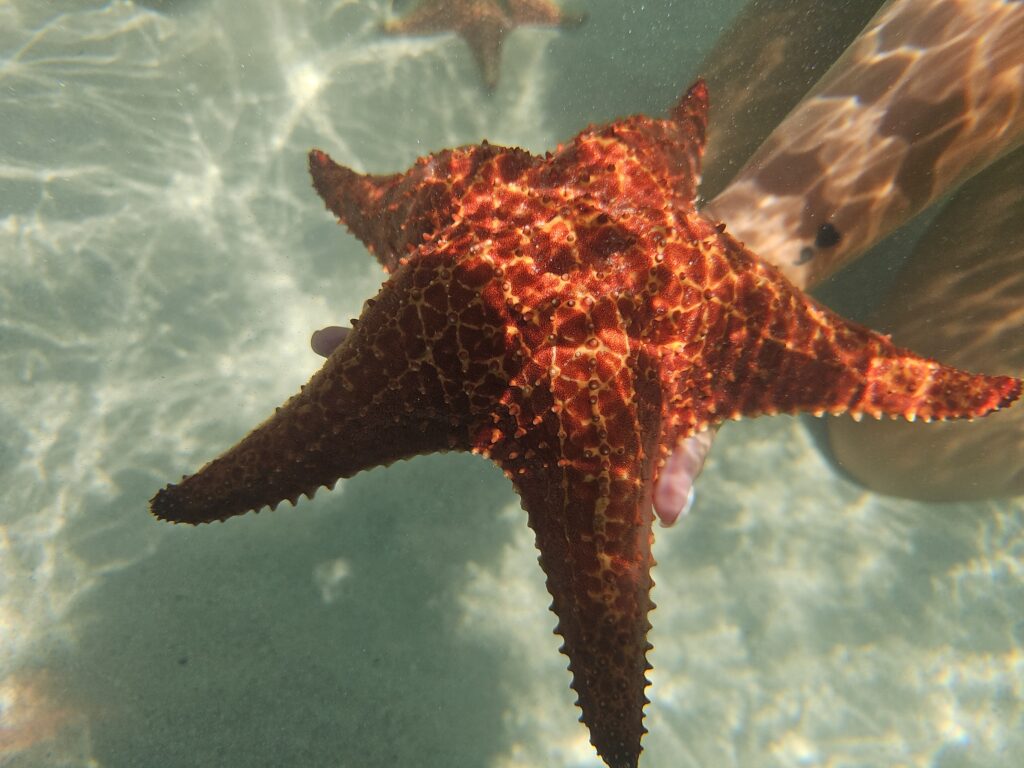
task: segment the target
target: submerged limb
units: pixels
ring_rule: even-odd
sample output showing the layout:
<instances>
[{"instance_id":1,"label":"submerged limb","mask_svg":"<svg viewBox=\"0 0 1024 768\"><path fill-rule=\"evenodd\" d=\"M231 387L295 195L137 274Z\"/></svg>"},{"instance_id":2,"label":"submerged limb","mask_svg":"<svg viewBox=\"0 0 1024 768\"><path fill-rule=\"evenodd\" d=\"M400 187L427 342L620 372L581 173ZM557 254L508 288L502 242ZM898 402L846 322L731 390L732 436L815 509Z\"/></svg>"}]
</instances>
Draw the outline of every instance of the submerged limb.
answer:
<instances>
[{"instance_id":1,"label":"submerged limb","mask_svg":"<svg viewBox=\"0 0 1024 768\"><path fill-rule=\"evenodd\" d=\"M717 430L708 430L686 438L678 443L662 468L654 489L653 502L655 513L663 527L670 527L682 516L686 515L692 507L695 497L694 482L701 472Z\"/></svg>"}]
</instances>

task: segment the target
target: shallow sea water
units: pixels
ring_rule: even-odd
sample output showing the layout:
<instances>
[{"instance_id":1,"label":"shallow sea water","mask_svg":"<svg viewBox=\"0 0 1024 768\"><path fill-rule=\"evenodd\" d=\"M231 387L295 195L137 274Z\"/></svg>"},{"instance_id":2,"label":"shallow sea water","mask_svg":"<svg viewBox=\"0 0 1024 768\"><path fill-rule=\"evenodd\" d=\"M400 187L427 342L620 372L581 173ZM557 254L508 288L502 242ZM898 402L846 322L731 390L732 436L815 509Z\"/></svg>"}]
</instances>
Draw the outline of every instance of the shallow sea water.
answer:
<instances>
[{"instance_id":1,"label":"shallow sea water","mask_svg":"<svg viewBox=\"0 0 1024 768\"><path fill-rule=\"evenodd\" d=\"M533 29L508 39L499 91L485 97L467 48L451 37L385 40L375 30L390 5L382 0L187 0L148 3L0 1L0 767L401 766L598 768L577 711L525 515L500 471L473 456L431 456L364 473L311 501L196 529L158 523L147 514L147 501L160 486L214 457L295 391L321 363L307 345L311 330L353 318L383 278L378 266L326 213L307 179L305 153L315 145L357 169L391 173L431 150L487 139L543 152L593 122L635 112L661 113L696 75L697 65L742 2L577 2L592 18L572 34ZM657 530L652 664L643 768L706 766L1011 766L1024 749L1024 510L1021 499L975 504L921 504L874 495L843 478L820 453L804 420L784 417L729 424L720 432L691 516L671 530Z\"/></svg>"}]
</instances>

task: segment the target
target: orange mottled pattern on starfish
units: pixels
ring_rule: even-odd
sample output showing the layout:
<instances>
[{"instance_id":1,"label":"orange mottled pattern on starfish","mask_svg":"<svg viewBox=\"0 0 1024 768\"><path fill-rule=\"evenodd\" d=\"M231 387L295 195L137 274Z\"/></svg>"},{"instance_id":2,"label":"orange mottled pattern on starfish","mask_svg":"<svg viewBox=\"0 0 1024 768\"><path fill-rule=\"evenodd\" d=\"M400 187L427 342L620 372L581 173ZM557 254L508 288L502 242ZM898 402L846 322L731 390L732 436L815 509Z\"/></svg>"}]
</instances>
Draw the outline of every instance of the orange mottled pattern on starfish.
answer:
<instances>
[{"instance_id":1,"label":"orange mottled pattern on starfish","mask_svg":"<svg viewBox=\"0 0 1024 768\"><path fill-rule=\"evenodd\" d=\"M881 11L802 103L779 125L728 188L707 207L711 215L727 220L753 250L779 265L798 286L811 287L952 188L1024 141L1024 3L999 0L896 0Z\"/></svg>"},{"instance_id":2,"label":"orange mottled pattern on starfish","mask_svg":"<svg viewBox=\"0 0 1024 768\"><path fill-rule=\"evenodd\" d=\"M389 273L397 267L399 260L411 254L423 243L424 237L437 232L453 220L466 216L464 200L481 199L484 194L471 194L470 183L487 191L507 185L522 173L533 159L526 151L496 147L485 142L481 145L441 152L421 159L406 173L377 176L359 174L330 160L324 153L313 149L308 160L315 187L330 209L369 248Z\"/></svg>"},{"instance_id":3,"label":"orange mottled pattern on starfish","mask_svg":"<svg viewBox=\"0 0 1024 768\"><path fill-rule=\"evenodd\" d=\"M599 753L611 768L636 768L644 716L651 586L652 498L660 467L679 440L738 415L806 411L936 418L976 417L1009 404L1021 394L1019 380L964 373L897 348L885 337L844 320L811 300L693 206L709 105L704 83L696 83L666 120L636 117L589 129L545 157L489 145L448 150L418 161L406 174L378 177L355 174L315 149L309 157L313 182L328 207L379 257L391 275L308 384L261 426L199 472L157 493L150 506L163 519L194 523L213 521L290 500L360 471L424 453L455 450L479 453L501 465L520 495L536 539L585 724Z\"/></svg>"}]
</instances>

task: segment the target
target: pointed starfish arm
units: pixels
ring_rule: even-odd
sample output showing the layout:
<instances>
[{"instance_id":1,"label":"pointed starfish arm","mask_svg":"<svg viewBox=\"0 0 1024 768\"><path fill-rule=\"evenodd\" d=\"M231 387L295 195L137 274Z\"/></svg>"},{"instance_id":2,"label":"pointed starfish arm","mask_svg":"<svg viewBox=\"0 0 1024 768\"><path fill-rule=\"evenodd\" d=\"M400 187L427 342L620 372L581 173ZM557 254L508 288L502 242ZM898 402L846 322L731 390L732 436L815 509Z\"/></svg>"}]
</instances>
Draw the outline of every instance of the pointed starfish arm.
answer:
<instances>
[{"instance_id":1,"label":"pointed starfish arm","mask_svg":"<svg viewBox=\"0 0 1024 768\"><path fill-rule=\"evenodd\" d=\"M429 353L425 339L438 336L454 340L462 319L469 320L474 307L449 310L448 301L459 300L471 290L453 276L448 290L424 297L419 286L431 284L447 266L439 260L423 259L385 284L378 296L367 303L357 325L347 333L321 369L298 393L238 444L194 474L158 492L151 502L151 511L161 519L194 524L219 520L289 500L294 504L300 495L312 496L319 486L332 487L338 478L349 477L362 470L427 453L470 449L469 435L477 430L476 410L489 413L492 398L502 391L506 379L488 365L489 356L504 355L503 338L498 335L477 341L472 350L484 361L464 366L457 354ZM476 386L468 393L461 375L471 376Z\"/></svg>"},{"instance_id":2,"label":"pointed starfish arm","mask_svg":"<svg viewBox=\"0 0 1024 768\"><path fill-rule=\"evenodd\" d=\"M429 34L452 31L462 36L470 48L481 70L485 85L490 91L496 87L499 75L501 46L505 36L518 24L499 3L487 0L474 2L470 1L452 3L427 1L404 17L388 22L383 29L389 34Z\"/></svg>"},{"instance_id":3,"label":"pointed starfish arm","mask_svg":"<svg viewBox=\"0 0 1024 768\"><path fill-rule=\"evenodd\" d=\"M698 79L683 95L665 120L654 120L638 115L621 119L607 125L590 127L556 152L546 178L549 183L586 187L586 192L608 210L615 210L628 201L631 206L639 200L650 207L668 205L686 211L693 210L701 172L701 161L707 129L709 98L705 83Z\"/></svg>"},{"instance_id":4,"label":"pointed starfish arm","mask_svg":"<svg viewBox=\"0 0 1024 768\"><path fill-rule=\"evenodd\" d=\"M613 500L600 490L598 482L575 469L551 466L514 480L536 535L536 544L558 622L555 631L565 639L561 650L569 657L573 686L594 747L612 768L635 768L639 754L647 684L648 613L654 606L649 594L652 586L650 460L632 459L638 473L635 480L614 482L610 490Z\"/></svg>"},{"instance_id":5,"label":"pointed starfish arm","mask_svg":"<svg viewBox=\"0 0 1024 768\"><path fill-rule=\"evenodd\" d=\"M582 716L597 751L611 768L635 768L641 748L645 697L648 642L652 556L652 486L660 424L660 397L655 369L646 353L628 355L613 377L592 388L587 362L567 351L553 356L559 377L534 388L511 409L517 422L498 426L504 436L486 451L508 474L521 498L536 539L558 623L556 632L562 636Z\"/></svg>"},{"instance_id":6,"label":"pointed starfish arm","mask_svg":"<svg viewBox=\"0 0 1024 768\"><path fill-rule=\"evenodd\" d=\"M464 34L467 43L480 70L485 88L489 91L496 89L500 77L501 51L504 40L509 30L505 19L497 15L492 15L487 18L482 18L477 21L472 35Z\"/></svg>"},{"instance_id":7,"label":"pointed starfish arm","mask_svg":"<svg viewBox=\"0 0 1024 768\"><path fill-rule=\"evenodd\" d=\"M718 283L713 290L717 298L701 306L706 334L702 350L702 372L690 368L685 386L696 387L708 422L762 414L807 412L823 413L898 417L928 421L980 417L1013 403L1021 395L1021 381L1011 377L968 373L895 346L888 337L843 318L800 293L775 268L762 262L727 234L717 236L719 256L743 268Z\"/></svg>"},{"instance_id":8,"label":"pointed starfish arm","mask_svg":"<svg viewBox=\"0 0 1024 768\"><path fill-rule=\"evenodd\" d=\"M451 31L461 35L470 48L481 71L486 88L491 91L497 86L500 67L500 53L504 38L519 25L530 24L568 27L580 25L586 19L585 15L566 12L550 0L426 0L402 18L387 21L382 29L388 34L432 34Z\"/></svg>"},{"instance_id":9,"label":"pointed starfish arm","mask_svg":"<svg viewBox=\"0 0 1024 768\"><path fill-rule=\"evenodd\" d=\"M151 500L151 512L160 519L195 524L222 520L289 500L294 505L303 493L311 498L320 486L332 488L337 480L371 467L390 464L399 459L452 448L447 421L442 418L422 418L411 424L408 416L384 403L373 404L365 389L349 391L332 378L332 372L350 358L347 348L329 360L321 371L297 394L276 410L275 414L228 451L176 485L168 485ZM366 381L374 375L363 371Z\"/></svg>"},{"instance_id":10,"label":"pointed starfish arm","mask_svg":"<svg viewBox=\"0 0 1024 768\"><path fill-rule=\"evenodd\" d=\"M536 160L527 151L486 144L444 151L419 159L410 170L402 174L380 175L360 174L335 162L324 152L312 150L309 155L309 167L314 187L329 209L373 253L388 272L396 271L402 258L410 256L426 237L437 232L450 223L459 210L459 199L467 193L471 184L492 185L517 178Z\"/></svg>"}]
</instances>

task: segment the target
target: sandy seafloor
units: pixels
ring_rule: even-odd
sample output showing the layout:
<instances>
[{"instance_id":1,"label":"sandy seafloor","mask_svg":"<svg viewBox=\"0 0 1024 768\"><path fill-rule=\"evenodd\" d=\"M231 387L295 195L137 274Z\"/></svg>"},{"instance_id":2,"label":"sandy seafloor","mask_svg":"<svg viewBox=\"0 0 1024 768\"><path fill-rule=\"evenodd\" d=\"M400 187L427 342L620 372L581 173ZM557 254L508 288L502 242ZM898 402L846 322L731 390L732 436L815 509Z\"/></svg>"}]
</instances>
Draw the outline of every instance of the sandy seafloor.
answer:
<instances>
[{"instance_id":1,"label":"sandy seafloor","mask_svg":"<svg viewBox=\"0 0 1024 768\"><path fill-rule=\"evenodd\" d=\"M662 112L693 77L703 56L740 2L580 2L592 19L576 33L518 32L508 40L500 89L486 98L466 47L457 39L383 40L375 28L387 12L384 0L197 0L178 2L0 1L0 766L81 768L475 766L491 768L599 767L578 715L525 516L502 473L475 456L431 456L363 474L298 505L196 529L158 523L145 506L157 488L215 456L291 394L321 362L308 348L311 330L352 318L383 279L377 264L324 210L305 176L305 152L313 145L362 170L399 171L428 150L486 139L544 151L590 123L632 112ZM689 519L657 534L653 664L643 768L706 766L1011 766L1024 749L1024 517L1021 500L951 505L912 503L869 494L832 470L801 419L777 418L730 424L721 433Z\"/></svg>"}]
</instances>

